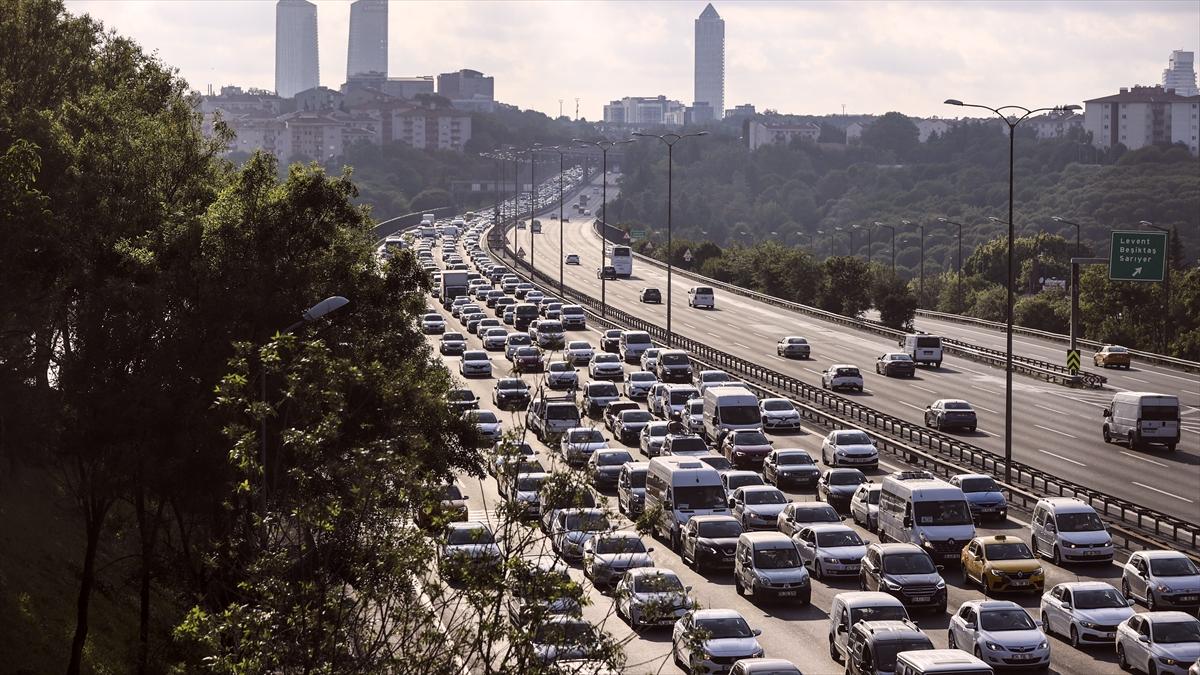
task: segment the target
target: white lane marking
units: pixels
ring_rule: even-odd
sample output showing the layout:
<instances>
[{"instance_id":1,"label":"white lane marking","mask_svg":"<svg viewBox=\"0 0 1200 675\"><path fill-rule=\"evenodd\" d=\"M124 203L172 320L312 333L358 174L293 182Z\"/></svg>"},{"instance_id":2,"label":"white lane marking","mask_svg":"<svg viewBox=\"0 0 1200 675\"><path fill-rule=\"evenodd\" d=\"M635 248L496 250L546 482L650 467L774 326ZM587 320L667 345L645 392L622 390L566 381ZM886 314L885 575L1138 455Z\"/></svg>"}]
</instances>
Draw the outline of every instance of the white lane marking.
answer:
<instances>
[{"instance_id":1,"label":"white lane marking","mask_svg":"<svg viewBox=\"0 0 1200 675\"><path fill-rule=\"evenodd\" d=\"M989 393L1000 396L1001 392L978 386L974 385L970 385L971 388Z\"/></svg>"},{"instance_id":2,"label":"white lane marking","mask_svg":"<svg viewBox=\"0 0 1200 675\"><path fill-rule=\"evenodd\" d=\"M730 344L732 344L737 347L739 347L746 350L750 350L751 348L750 347L740 343L734 342Z\"/></svg>"},{"instance_id":3,"label":"white lane marking","mask_svg":"<svg viewBox=\"0 0 1200 675\"><path fill-rule=\"evenodd\" d=\"M1075 464L1081 467L1086 467L1087 465L1067 457L1051 452L1042 449L1038 449L1038 452L1054 457L1061 460Z\"/></svg>"},{"instance_id":4,"label":"white lane marking","mask_svg":"<svg viewBox=\"0 0 1200 675\"><path fill-rule=\"evenodd\" d=\"M803 367L803 371L804 370L817 375L821 375L821 372L813 370L813 369L805 367Z\"/></svg>"},{"instance_id":5,"label":"white lane marking","mask_svg":"<svg viewBox=\"0 0 1200 675\"><path fill-rule=\"evenodd\" d=\"M939 393L935 390L918 385L914 384L909 385L920 390L930 393L937 394L935 393Z\"/></svg>"},{"instance_id":6,"label":"white lane marking","mask_svg":"<svg viewBox=\"0 0 1200 675\"><path fill-rule=\"evenodd\" d=\"M1034 404L1033 406L1053 413L1063 415L1068 413L1052 408L1038 404Z\"/></svg>"},{"instance_id":7,"label":"white lane marking","mask_svg":"<svg viewBox=\"0 0 1200 675\"><path fill-rule=\"evenodd\" d=\"M918 411L924 412L925 409L915 405L913 405L903 401L896 401L900 404Z\"/></svg>"},{"instance_id":8,"label":"white lane marking","mask_svg":"<svg viewBox=\"0 0 1200 675\"><path fill-rule=\"evenodd\" d=\"M1129 376L1125 376L1125 379L1127 379L1141 383L1146 384L1152 384L1149 381Z\"/></svg>"},{"instance_id":9,"label":"white lane marking","mask_svg":"<svg viewBox=\"0 0 1200 675\"><path fill-rule=\"evenodd\" d=\"M1159 466L1165 468L1171 468L1167 465L1154 460L1136 455L1126 451L1119 451L1123 454L1136 460L1145 462Z\"/></svg>"},{"instance_id":10,"label":"white lane marking","mask_svg":"<svg viewBox=\"0 0 1200 675\"><path fill-rule=\"evenodd\" d=\"M974 407L987 412L994 414L999 414L998 411L994 410L975 404Z\"/></svg>"},{"instance_id":11,"label":"white lane marking","mask_svg":"<svg viewBox=\"0 0 1200 675\"><path fill-rule=\"evenodd\" d=\"M712 332L707 332L708 335L712 337L720 339L721 337L720 335Z\"/></svg>"},{"instance_id":12,"label":"white lane marking","mask_svg":"<svg viewBox=\"0 0 1200 675\"><path fill-rule=\"evenodd\" d=\"M1067 437L1074 439L1077 439L1078 437L1068 433L1059 431L1057 430L1040 425L1034 425L1034 426L1043 430L1047 431Z\"/></svg>"},{"instance_id":13,"label":"white lane marking","mask_svg":"<svg viewBox=\"0 0 1200 675\"><path fill-rule=\"evenodd\" d=\"M1190 503L1194 503L1193 500L1185 498L1163 490L1135 481L1131 481L1132 484L1164 495L1172 498Z\"/></svg>"}]
</instances>

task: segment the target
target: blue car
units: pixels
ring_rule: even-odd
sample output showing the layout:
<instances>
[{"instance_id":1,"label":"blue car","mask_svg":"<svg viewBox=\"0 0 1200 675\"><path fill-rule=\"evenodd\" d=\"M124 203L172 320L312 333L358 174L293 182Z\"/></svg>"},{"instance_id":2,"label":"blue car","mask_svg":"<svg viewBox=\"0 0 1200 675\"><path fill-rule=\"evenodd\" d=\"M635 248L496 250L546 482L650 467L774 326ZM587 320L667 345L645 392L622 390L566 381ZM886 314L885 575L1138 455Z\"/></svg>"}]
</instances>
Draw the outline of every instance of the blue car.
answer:
<instances>
[{"instance_id":1,"label":"blue car","mask_svg":"<svg viewBox=\"0 0 1200 675\"><path fill-rule=\"evenodd\" d=\"M980 474L961 474L951 477L950 483L962 490L975 520L993 519L1001 521L1006 520L1008 507L1006 498L1000 487L991 476Z\"/></svg>"}]
</instances>

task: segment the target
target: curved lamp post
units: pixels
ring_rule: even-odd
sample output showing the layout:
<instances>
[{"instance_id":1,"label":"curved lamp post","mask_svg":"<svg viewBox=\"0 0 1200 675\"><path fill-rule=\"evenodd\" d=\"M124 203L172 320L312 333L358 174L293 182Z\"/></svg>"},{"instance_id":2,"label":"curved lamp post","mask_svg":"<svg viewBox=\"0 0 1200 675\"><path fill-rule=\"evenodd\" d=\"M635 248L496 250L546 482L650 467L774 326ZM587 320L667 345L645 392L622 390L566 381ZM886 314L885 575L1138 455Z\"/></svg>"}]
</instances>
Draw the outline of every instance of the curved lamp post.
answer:
<instances>
[{"instance_id":1,"label":"curved lamp post","mask_svg":"<svg viewBox=\"0 0 1200 675\"><path fill-rule=\"evenodd\" d=\"M619 145L624 145L635 142L635 139L630 139L618 141L601 140L595 141L589 141L581 139L572 139L572 142L584 147L592 147L599 148L602 153L602 202L601 211L603 215L602 219L596 214L601 225L600 242L600 266L602 271L604 264L605 237L607 225L607 215L606 211L607 197L607 151ZM601 317L604 318L606 314L606 280L601 273Z\"/></svg>"}]
</instances>

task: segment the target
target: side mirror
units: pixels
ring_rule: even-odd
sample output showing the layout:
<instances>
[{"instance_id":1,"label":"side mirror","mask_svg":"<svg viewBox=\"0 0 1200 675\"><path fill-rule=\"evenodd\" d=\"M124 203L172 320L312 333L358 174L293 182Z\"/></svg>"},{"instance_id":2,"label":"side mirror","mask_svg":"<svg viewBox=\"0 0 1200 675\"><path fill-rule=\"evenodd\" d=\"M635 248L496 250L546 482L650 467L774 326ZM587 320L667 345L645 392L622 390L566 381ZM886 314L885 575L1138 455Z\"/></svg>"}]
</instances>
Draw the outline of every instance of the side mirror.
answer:
<instances>
[{"instance_id":1,"label":"side mirror","mask_svg":"<svg viewBox=\"0 0 1200 675\"><path fill-rule=\"evenodd\" d=\"M835 631L837 633L843 633L847 632L847 627L843 624L840 623L836 626Z\"/></svg>"},{"instance_id":2,"label":"side mirror","mask_svg":"<svg viewBox=\"0 0 1200 675\"><path fill-rule=\"evenodd\" d=\"M469 495L463 495L462 498L464 501L469 500Z\"/></svg>"},{"instance_id":3,"label":"side mirror","mask_svg":"<svg viewBox=\"0 0 1200 675\"><path fill-rule=\"evenodd\" d=\"M1047 522L1045 527L1047 531L1052 532L1056 532L1057 530L1055 524L1052 522Z\"/></svg>"},{"instance_id":4,"label":"side mirror","mask_svg":"<svg viewBox=\"0 0 1200 675\"><path fill-rule=\"evenodd\" d=\"M944 565L936 565L935 568L939 573L945 570Z\"/></svg>"},{"instance_id":5,"label":"side mirror","mask_svg":"<svg viewBox=\"0 0 1200 675\"><path fill-rule=\"evenodd\" d=\"M1130 598L1128 599L1127 600L1127 606L1133 607L1135 604L1135 600L1131 598Z\"/></svg>"},{"instance_id":6,"label":"side mirror","mask_svg":"<svg viewBox=\"0 0 1200 675\"><path fill-rule=\"evenodd\" d=\"M1063 602L1061 606L1063 610L1068 610L1072 609L1073 605L1069 602Z\"/></svg>"},{"instance_id":7,"label":"side mirror","mask_svg":"<svg viewBox=\"0 0 1200 675\"><path fill-rule=\"evenodd\" d=\"M648 553L653 553L655 549L654 547L648 547L646 551Z\"/></svg>"},{"instance_id":8,"label":"side mirror","mask_svg":"<svg viewBox=\"0 0 1200 675\"><path fill-rule=\"evenodd\" d=\"M1110 409L1106 408L1102 410L1102 416L1105 417L1111 417L1112 413Z\"/></svg>"},{"instance_id":9,"label":"side mirror","mask_svg":"<svg viewBox=\"0 0 1200 675\"><path fill-rule=\"evenodd\" d=\"M970 630L976 630L977 626L977 624L973 622L967 622L965 625L966 628Z\"/></svg>"},{"instance_id":10,"label":"side mirror","mask_svg":"<svg viewBox=\"0 0 1200 675\"><path fill-rule=\"evenodd\" d=\"M692 586L689 585L684 587L685 592L689 592L693 590L693 586Z\"/></svg>"},{"instance_id":11,"label":"side mirror","mask_svg":"<svg viewBox=\"0 0 1200 675\"><path fill-rule=\"evenodd\" d=\"M1138 637L1138 641L1141 642L1148 643L1149 641L1149 637L1145 635L1139 635Z\"/></svg>"},{"instance_id":12,"label":"side mirror","mask_svg":"<svg viewBox=\"0 0 1200 675\"><path fill-rule=\"evenodd\" d=\"M911 517L905 517L902 523L903 527L907 528L912 527L912 521Z\"/></svg>"},{"instance_id":13,"label":"side mirror","mask_svg":"<svg viewBox=\"0 0 1200 675\"><path fill-rule=\"evenodd\" d=\"M753 631L753 635L757 637L762 635L762 633L761 629L754 629Z\"/></svg>"}]
</instances>

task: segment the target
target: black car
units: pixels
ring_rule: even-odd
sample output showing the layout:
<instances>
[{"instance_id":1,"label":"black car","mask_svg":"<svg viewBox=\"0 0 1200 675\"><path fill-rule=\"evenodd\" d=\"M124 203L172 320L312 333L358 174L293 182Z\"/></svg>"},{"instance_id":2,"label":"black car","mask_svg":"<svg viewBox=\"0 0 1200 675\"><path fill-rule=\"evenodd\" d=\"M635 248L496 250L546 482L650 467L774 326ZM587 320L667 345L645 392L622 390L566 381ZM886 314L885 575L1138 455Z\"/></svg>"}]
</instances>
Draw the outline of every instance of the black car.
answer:
<instances>
[{"instance_id":1,"label":"black car","mask_svg":"<svg viewBox=\"0 0 1200 675\"><path fill-rule=\"evenodd\" d=\"M820 471L812 458L804 449L777 449L772 451L763 462L763 475L765 482L780 487L787 485L794 485L811 486L815 485L820 475Z\"/></svg>"},{"instance_id":2,"label":"black car","mask_svg":"<svg viewBox=\"0 0 1200 675\"><path fill-rule=\"evenodd\" d=\"M527 407L530 400L530 392L527 384L521 378L503 378L496 381L493 391L492 397L494 405L502 409L509 407L521 409Z\"/></svg>"},{"instance_id":3,"label":"black car","mask_svg":"<svg viewBox=\"0 0 1200 675\"><path fill-rule=\"evenodd\" d=\"M519 372L541 372L544 368L544 360L541 351L535 347L522 347L517 349L513 356L514 369Z\"/></svg>"},{"instance_id":4,"label":"black car","mask_svg":"<svg viewBox=\"0 0 1200 675\"><path fill-rule=\"evenodd\" d=\"M479 398L469 389L462 388L460 389L452 389L447 394L448 407L453 411L460 412L479 409Z\"/></svg>"},{"instance_id":5,"label":"black car","mask_svg":"<svg viewBox=\"0 0 1200 675\"><path fill-rule=\"evenodd\" d=\"M867 482L867 478L859 469L847 468L834 468L826 471L817 482L817 494L818 498L830 504L840 511L847 511L852 497L858 485Z\"/></svg>"},{"instance_id":6,"label":"black car","mask_svg":"<svg viewBox=\"0 0 1200 675\"><path fill-rule=\"evenodd\" d=\"M880 356L877 360L875 366L875 370L878 374L891 377L914 377L916 365L911 356L905 353L888 353Z\"/></svg>"},{"instance_id":7,"label":"black car","mask_svg":"<svg viewBox=\"0 0 1200 675\"><path fill-rule=\"evenodd\" d=\"M662 295L659 289L655 288L645 288L640 291L639 298L640 302L645 303L662 303Z\"/></svg>"},{"instance_id":8,"label":"black car","mask_svg":"<svg viewBox=\"0 0 1200 675\"><path fill-rule=\"evenodd\" d=\"M619 347L622 331L618 329L612 329L605 331L600 342L601 351L611 353L619 353Z\"/></svg>"},{"instance_id":9,"label":"black car","mask_svg":"<svg viewBox=\"0 0 1200 675\"><path fill-rule=\"evenodd\" d=\"M685 564L691 565L698 573L707 568L733 569L737 541L743 531L741 524L735 517L724 515L701 515L691 517L682 531L680 539L680 555Z\"/></svg>"},{"instance_id":10,"label":"black car","mask_svg":"<svg viewBox=\"0 0 1200 675\"><path fill-rule=\"evenodd\" d=\"M666 350L659 353L656 368L659 381L667 383L690 383L693 375L692 365L687 353L681 350Z\"/></svg>"},{"instance_id":11,"label":"black car","mask_svg":"<svg viewBox=\"0 0 1200 675\"><path fill-rule=\"evenodd\" d=\"M597 279L613 280L617 280L617 274L614 266L605 266L597 270Z\"/></svg>"}]
</instances>

